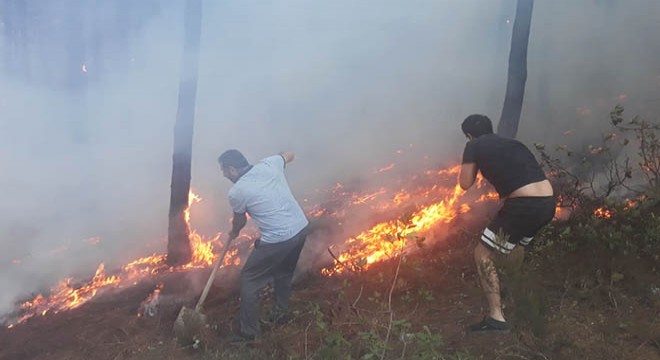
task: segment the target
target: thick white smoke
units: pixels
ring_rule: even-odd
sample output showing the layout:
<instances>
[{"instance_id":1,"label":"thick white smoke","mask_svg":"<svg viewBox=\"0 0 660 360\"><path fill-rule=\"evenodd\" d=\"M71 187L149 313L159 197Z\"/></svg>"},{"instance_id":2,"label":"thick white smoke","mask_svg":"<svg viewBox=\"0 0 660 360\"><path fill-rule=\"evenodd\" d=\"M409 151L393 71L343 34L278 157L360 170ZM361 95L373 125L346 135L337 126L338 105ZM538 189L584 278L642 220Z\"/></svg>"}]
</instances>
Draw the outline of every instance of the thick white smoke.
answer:
<instances>
[{"instance_id":1,"label":"thick white smoke","mask_svg":"<svg viewBox=\"0 0 660 360\"><path fill-rule=\"evenodd\" d=\"M405 150L405 162L395 169L411 171L422 165L458 162L464 141L458 124L469 113L485 113L496 121L501 111L515 1L349 1L301 1L204 2L201 54L193 155L193 189L205 199L193 211L193 225L203 234L211 235L228 227L229 210L225 197L230 182L222 178L214 159L226 148L240 148L252 162L282 150L296 151L297 159L287 171L294 192L300 199L315 189L361 177L366 182L373 171L403 157L396 150ZM4 62L0 76L0 135L3 200L0 204L0 290L0 312L11 310L16 300L69 274L89 276L101 261L112 267L136 256L165 251L173 132L182 46L183 2L168 1L155 10L138 13L128 45L103 47L90 64L50 60L48 51L66 51L66 35L45 40L38 34L26 37L30 78L17 73ZM657 117L660 100L660 47L654 37L660 32L660 4L656 0L562 1L536 1L529 50L529 78L519 136L525 142L561 140L564 130L593 131L617 102L623 102L628 112ZM110 42L124 25L107 20L87 22L87 44ZM72 73L72 65L91 78L82 91L43 80ZM121 1L101 10L86 6L79 15L86 19L98 19L98 13L121 13ZM4 34L0 43L3 54L13 51L12 34ZM65 19L70 1L49 16ZM54 29L67 22L54 23Z\"/></svg>"}]
</instances>

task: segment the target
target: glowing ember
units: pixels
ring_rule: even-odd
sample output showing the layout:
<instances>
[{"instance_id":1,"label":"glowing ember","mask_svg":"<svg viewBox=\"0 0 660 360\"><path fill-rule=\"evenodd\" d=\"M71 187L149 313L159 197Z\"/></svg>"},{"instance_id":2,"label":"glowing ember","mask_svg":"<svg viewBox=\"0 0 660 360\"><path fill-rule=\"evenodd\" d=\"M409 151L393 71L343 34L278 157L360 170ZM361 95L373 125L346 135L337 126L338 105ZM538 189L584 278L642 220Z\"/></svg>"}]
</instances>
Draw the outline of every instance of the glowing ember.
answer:
<instances>
[{"instance_id":1,"label":"glowing ember","mask_svg":"<svg viewBox=\"0 0 660 360\"><path fill-rule=\"evenodd\" d=\"M639 205L639 204L647 199L647 196L644 194L641 195L636 198L638 199L627 200L625 205L624 210L629 210Z\"/></svg>"},{"instance_id":2,"label":"glowing ember","mask_svg":"<svg viewBox=\"0 0 660 360\"><path fill-rule=\"evenodd\" d=\"M555 215L553 219L555 221L561 221L565 220L569 218L571 213L571 209L566 207L563 207L559 205L557 205L555 209Z\"/></svg>"},{"instance_id":3,"label":"glowing ember","mask_svg":"<svg viewBox=\"0 0 660 360\"><path fill-rule=\"evenodd\" d=\"M610 219L613 215L613 211L609 209L604 208L600 207L602 208L598 208L594 211L594 215L599 218L604 219Z\"/></svg>"}]
</instances>

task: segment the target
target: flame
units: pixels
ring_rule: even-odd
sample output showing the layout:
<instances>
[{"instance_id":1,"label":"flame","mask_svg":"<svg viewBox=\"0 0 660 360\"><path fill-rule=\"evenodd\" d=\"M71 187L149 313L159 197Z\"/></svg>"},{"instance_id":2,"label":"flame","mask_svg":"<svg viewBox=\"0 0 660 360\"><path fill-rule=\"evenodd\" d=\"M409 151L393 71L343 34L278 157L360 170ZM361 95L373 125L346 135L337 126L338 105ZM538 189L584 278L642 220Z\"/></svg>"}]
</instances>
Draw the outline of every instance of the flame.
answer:
<instances>
[{"instance_id":1,"label":"flame","mask_svg":"<svg viewBox=\"0 0 660 360\"><path fill-rule=\"evenodd\" d=\"M478 199L475 201L478 203L486 201L496 200L499 199L499 194L496 192L491 191L483 195Z\"/></svg>"},{"instance_id":2,"label":"flame","mask_svg":"<svg viewBox=\"0 0 660 360\"><path fill-rule=\"evenodd\" d=\"M594 210L594 215L599 218L604 219L608 219L612 218L613 214L613 212L611 209L607 209L603 207L601 207Z\"/></svg>"},{"instance_id":3,"label":"flame","mask_svg":"<svg viewBox=\"0 0 660 360\"><path fill-rule=\"evenodd\" d=\"M560 193L556 198L555 217L554 215L553 221L564 221L570 218L571 214L573 213L576 208L577 204L574 202L566 200Z\"/></svg>"},{"instance_id":4,"label":"flame","mask_svg":"<svg viewBox=\"0 0 660 360\"><path fill-rule=\"evenodd\" d=\"M362 204L374 199L380 195L384 194L388 191L384 188L382 188L375 192L370 194L360 195L356 195L354 196L354 200L351 202L354 204Z\"/></svg>"},{"instance_id":5,"label":"flame","mask_svg":"<svg viewBox=\"0 0 660 360\"><path fill-rule=\"evenodd\" d=\"M561 221L565 220L569 218L572 211L569 207L564 207L558 204L555 209L555 215L553 219L555 221Z\"/></svg>"},{"instance_id":6,"label":"flame","mask_svg":"<svg viewBox=\"0 0 660 360\"><path fill-rule=\"evenodd\" d=\"M420 238L418 234L428 230L438 223L450 223L462 209L455 206L457 201L464 192L457 184L451 193L443 200L423 207L406 218L383 222L377 224L371 228L345 241L350 248L337 257L336 256L333 266L322 270L322 274L329 276L343 272L347 269L354 270L365 270L372 264L390 257L396 250L405 246L405 241L411 238Z\"/></svg>"},{"instance_id":7,"label":"flame","mask_svg":"<svg viewBox=\"0 0 660 360\"><path fill-rule=\"evenodd\" d=\"M364 191L352 189L340 182L326 190L317 190L317 196L328 197L328 202L307 207L306 212L311 216L332 216L340 226L344 220L350 221L357 210L390 217L396 210L399 214L407 209L407 214L397 219L380 222L341 243L341 252L331 267L323 270L323 274L330 276L350 269L356 271L368 269L370 265L394 255L396 251L404 248L409 240L414 240L421 244L424 239L423 235L436 225L449 223L460 213L469 211L470 206L460 201L466 194L456 185L461 166L457 165L446 169L430 170L407 179L390 180L386 185L378 187L377 191ZM105 291L133 286L146 277L166 272L179 272L208 267L218 258L220 233L209 239L204 237L192 230L189 237L194 251L190 263L170 268L165 262L166 254L155 254L134 260L111 274L105 273L105 264L100 264L91 280L81 284L69 278L62 280L46 294L40 294L20 305L20 315L7 327L11 328L35 316L54 314L79 307ZM241 262L237 249L229 251L224 261L225 266L238 266ZM186 222L190 225L190 208L203 198L190 191L189 204L184 214ZM497 195L492 192L480 197L478 202L494 199ZM476 188L484 190L485 182L479 177ZM154 301L160 293L160 288L145 301ZM473 197L481 194L473 191ZM440 184L452 184L447 187ZM399 189L394 192L387 189Z\"/></svg>"},{"instance_id":8,"label":"flame","mask_svg":"<svg viewBox=\"0 0 660 360\"><path fill-rule=\"evenodd\" d=\"M104 262L100 264L91 280L83 284L74 283L73 278L66 278L51 288L47 295L39 294L31 300L23 302L19 307L21 314L15 321L6 327L10 328L35 316L43 316L47 314L56 314L60 312L77 308L91 300L101 292L110 289L120 289L135 285L143 278L165 272L178 272L204 268L212 264L219 256L213 250L214 246L223 246L219 243L220 233L211 239L206 240L195 231L191 231L190 238L193 251L192 259L189 263L175 267L171 267L166 264L166 254L155 254L135 260L121 267L117 273L112 275L106 274ZM224 262L227 266L240 264L240 259L236 257L238 250L233 250L228 252ZM189 211L192 204L201 201L201 197L191 192L189 196L189 206L186 210L185 217L189 225Z\"/></svg>"},{"instance_id":9,"label":"flame","mask_svg":"<svg viewBox=\"0 0 660 360\"><path fill-rule=\"evenodd\" d=\"M647 196L644 194L643 194L634 199L630 199L626 201L626 205L624 206L624 210L629 210L637 206L641 203L647 200Z\"/></svg>"},{"instance_id":10,"label":"flame","mask_svg":"<svg viewBox=\"0 0 660 360\"><path fill-rule=\"evenodd\" d=\"M160 300L160 294L164 286L164 283L158 283L156 287L152 293L140 304L139 310L137 316L140 317L145 316L143 315L155 316Z\"/></svg>"}]
</instances>

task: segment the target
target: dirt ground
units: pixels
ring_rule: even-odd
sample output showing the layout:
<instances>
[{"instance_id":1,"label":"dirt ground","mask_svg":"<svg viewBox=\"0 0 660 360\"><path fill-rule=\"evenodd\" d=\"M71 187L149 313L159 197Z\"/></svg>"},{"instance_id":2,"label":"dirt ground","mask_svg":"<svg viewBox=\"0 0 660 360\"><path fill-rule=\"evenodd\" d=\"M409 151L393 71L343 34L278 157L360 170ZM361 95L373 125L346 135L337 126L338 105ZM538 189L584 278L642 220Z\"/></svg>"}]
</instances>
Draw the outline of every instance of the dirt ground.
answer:
<instances>
[{"instance_id":1,"label":"dirt ground","mask_svg":"<svg viewBox=\"0 0 660 360\"><path fill-rule=\"evenodd\" d=\"M182 274L167 274L114 294L105 294L77 309L58 314L32 319L12 329L0 328L0 359L113 359L358 359L362 358L409 359L660 359L660 302L639 290L657 281L658 264L643 259L622 257L617 260L630 269L624 280L601 272L600 262L612 262L587 249L575 251L571 256L552 256L551 252L541 249L530 249L517 275L505 276L503 287L505 311L514 331L503 335L474 335L466 333L465 326L481 319L486 304L477 282L476 270L472 260L472 250L475 244L477 224L471 232L455 230L452 236L434 246L381 263L362 273L349 273L327 277L315 272L298 275L292 300L292 318L289 323L277 326L264 324L264 336L254 343L247 345L229 345L225 339L235 328L238 309L237 288L213 288L205 306L210 323L196 344L178 344L172 335L172 325L182 305L191 305L192 298L186 302L163 302L154 316L136 316L140 302L151 292L158 281L165 284L164 296L186 291L186 280ZM263 307L267 309L272 300L266 291Z\"/></svg>"}]
</instances>

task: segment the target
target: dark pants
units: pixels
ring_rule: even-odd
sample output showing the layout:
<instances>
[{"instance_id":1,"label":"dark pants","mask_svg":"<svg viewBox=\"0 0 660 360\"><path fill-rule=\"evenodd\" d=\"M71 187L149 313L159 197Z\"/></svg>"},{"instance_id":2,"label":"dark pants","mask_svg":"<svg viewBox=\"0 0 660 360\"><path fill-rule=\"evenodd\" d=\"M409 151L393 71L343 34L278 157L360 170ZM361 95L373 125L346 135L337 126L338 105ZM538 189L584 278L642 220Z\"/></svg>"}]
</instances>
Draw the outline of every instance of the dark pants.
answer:
<instances>
[{"instance_id":1,"label":"dark pants","mask_svg":"<svg viewBox=\"0 0 660 360\"><path fill-rule=\"evenodd\" d=\"M248 335L260 336L259 313L259 292L273 279L276 306L281 311L288 310L293 274L307 235L305 228L291 239L280 243L272 244L257 241L254 249L248 258L241 272L240 281L241 286L240 295L240 313L241 333Z\"/></svg>"}]
</instances>

